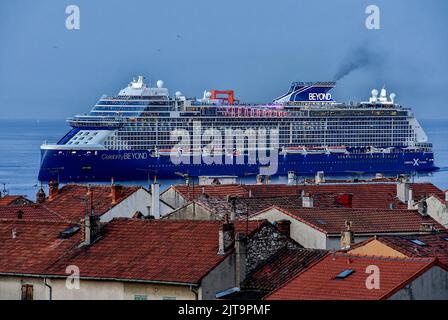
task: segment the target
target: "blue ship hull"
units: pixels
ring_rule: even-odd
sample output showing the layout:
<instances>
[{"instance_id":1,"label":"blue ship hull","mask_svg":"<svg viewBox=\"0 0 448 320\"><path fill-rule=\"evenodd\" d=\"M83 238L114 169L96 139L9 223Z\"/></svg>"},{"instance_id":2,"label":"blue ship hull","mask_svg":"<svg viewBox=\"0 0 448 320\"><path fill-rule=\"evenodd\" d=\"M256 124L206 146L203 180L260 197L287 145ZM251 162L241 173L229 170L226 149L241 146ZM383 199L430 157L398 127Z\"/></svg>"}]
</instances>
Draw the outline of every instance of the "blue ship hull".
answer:
<instances>
[{"instance_id":1,"label":"blue ship hull","mask_svg":"<svg viewBox=\"0 0 448 320\"><path fill-rule=\"evenodd\" d=\"M113 177L117 180L146 180L148 175L160 178L179 178L179 173L186 174L192 177L203 175L215 176L220 175L228 175L243 176L259 174L260 164L248 164L246 160L243 164L237 164L234 157L232 165L230 159L222 159L222 164L212 164L196 163L174 165L169 156L152 157L148 150L136 151L113 151L59 150L43 149L41 156L41 166L39 174L39 181L47 181L58 178L60 182L93 181L107 181ZM286 175L290 170L300 175L310 175L320 171L330 174L346 174L355 172L368 173L405 173L434 171L438 169L434 164L434 153L414 152L409 153L377 153L371 154L361 153L339 154L291 154L278 156L278 168L275 175Z\"/></svg>"}]
</instances>

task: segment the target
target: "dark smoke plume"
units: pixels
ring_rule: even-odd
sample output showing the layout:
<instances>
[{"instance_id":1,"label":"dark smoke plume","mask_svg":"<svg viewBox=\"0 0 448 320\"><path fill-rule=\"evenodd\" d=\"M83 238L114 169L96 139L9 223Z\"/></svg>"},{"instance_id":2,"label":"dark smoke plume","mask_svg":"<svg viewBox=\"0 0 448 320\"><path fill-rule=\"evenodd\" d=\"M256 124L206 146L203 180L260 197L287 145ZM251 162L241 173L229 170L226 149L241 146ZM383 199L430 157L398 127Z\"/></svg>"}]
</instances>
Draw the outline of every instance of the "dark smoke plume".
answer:
<instances>
[{"instance_id":1,"label":"dark smoke plume","mask_svg":"<svg viewBox=\"0 0 448 320\"><path fill-rule=\"evenodd\" d=\"M380 64L381 60L380 54L365 46L361 46L351 50L346 56L341 63L334 77L334 80L337 81L343 78L358 69L372 66Z\"/></svg>"}]
</instances>

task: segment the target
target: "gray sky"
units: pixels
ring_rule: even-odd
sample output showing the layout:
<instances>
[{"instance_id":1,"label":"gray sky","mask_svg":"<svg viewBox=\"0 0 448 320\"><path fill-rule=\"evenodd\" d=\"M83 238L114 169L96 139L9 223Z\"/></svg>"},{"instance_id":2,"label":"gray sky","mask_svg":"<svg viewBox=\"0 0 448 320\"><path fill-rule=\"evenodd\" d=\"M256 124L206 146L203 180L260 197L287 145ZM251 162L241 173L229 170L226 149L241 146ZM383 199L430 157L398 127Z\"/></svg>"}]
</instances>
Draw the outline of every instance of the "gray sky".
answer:
<instances>
[{"instance_id":1,"label":"gray sky","mask_svg":"<svg viewBox=\"0 0 448 320\"><path fill-rule=\"evenodd\" d=\"M342 66L359 62L361 67L341 79L332 93L337 100L366 100L373 87L381 88L384 84L389 91L397 93L397 101L412 107L419 118L448 118L448 110L444 98L448 93L448 0L417 1L377 0L300 1L296 0L256 1L228 0L224 1L204 0L70 0L0 0L0 118L61 118L88 111L103 93L115 94L136 75L142 74L154 82L162 78L172 93L179 90L188 96L201 96L204 89L235 89L237 97L248 102L266 102L284 92L291 81L333 80L335 75ZM65 26L65 7L71 4L79 5L81 15L81 30L67 30ZM381 11L381 30L367 30L364 23L367 16L364 11L369 4L377 4Z\"/></svg>"}]
</instances>

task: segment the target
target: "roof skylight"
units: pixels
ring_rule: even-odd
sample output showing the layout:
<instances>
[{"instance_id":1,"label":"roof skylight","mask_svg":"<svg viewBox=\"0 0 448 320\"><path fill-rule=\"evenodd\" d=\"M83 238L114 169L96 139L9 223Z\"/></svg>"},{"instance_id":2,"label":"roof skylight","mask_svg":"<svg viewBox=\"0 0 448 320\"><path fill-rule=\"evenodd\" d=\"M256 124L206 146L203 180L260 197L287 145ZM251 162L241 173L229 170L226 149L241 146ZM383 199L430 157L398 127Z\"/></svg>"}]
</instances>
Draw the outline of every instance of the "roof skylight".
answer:
<instances>
[{"instance_id":1,"label":"roof skylight","mask_svg":"<svg viewBox=\"0 0 448 320\"><path fill-rule=\"evenodd\" d=\"M427 244L422 241L418 239L411 239L410 241L415 244L419 245L420 246L427 246L425 245Z\"/></svg>"},{"instance_id":2,"label":"roof skylight","mask_svg":"<svg viewBox=\"0 0 448 320\"><path fill-rule=\"evenodd\" d=\"M335 279L340 280L344 279L351 275L353 272L354 274L354 270L350 269L347 269L343 271L338 274L335 278Z\"/></svg>"}]
</instances>

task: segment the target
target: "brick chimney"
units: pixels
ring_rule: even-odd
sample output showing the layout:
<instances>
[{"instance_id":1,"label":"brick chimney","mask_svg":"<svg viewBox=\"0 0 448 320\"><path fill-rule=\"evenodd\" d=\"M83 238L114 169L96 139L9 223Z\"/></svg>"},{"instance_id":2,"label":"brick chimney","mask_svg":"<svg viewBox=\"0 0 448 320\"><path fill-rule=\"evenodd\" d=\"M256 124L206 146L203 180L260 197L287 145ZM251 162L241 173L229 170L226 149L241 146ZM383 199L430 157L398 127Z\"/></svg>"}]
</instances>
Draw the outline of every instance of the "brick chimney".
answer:
<instances>
[{"instance_id":1,"label":"brick chimney","mask_svg":"<svg viewBox=\"0 0 448 320\"><path fill-rule=\"evenodd\" d=\"M235 287L240 287L241 283L245 280L247 269L247 264L246 266L247 258L247 238L244 233L237 233L235 237Z\"/></svg>"},{"instance_id":2,"label":"brick chimney","mask_svg":"<svg viewBox=\"0 0 448 320\"><path fill-rule=\"evenodd\" d=\"M59 188L59 183L57 181L51 180L49 183L49 200L53 200L56 196L58 194Z\"/></svg>"},{"instance_id":3,"label":"brick chimney","mask_svg":"<svg viewBox=\"0 0 448 320\"><path fill-rule=\"evenodd\" d=\"M353 231L351 231L352 222L350 221L345 221L346 230L341 233L341 237L340 244L341 248L349 248L354 242L354 236Z\"/></svg>"},{"instance_id":4,"label":"brick chimney","mask_svg":"<svg viewBox=\"0 0 448 320\"><path fill-rule=\"evenodd\" d=\"M86 215L84 219L82 220L81 221L81 239L82 241L81 246L89 245L95 241L100 235L101 230L100 217L97 215Z\"/></svg>"},{"instance_id":5,"label":"brick chimney","mask_svg":"<svg viewBox=\"0 0 448 320\"><path fill-rule=\"evenodd\" d=\"M312 207L314 206L314 202L312 197L310 193L308 192L303 192L302 197L302 206L305 207Z\"/></svg>"},{"instance_id":6,"label":"brick chimney","mask_svg":"<svg viewBox=\"0 0 448 320\"><path fill-rule=\"evenodd\" d=\"M343 207L350 208L352 207L352 203L353 195L351 194L341 194L335 196L335 203L342 205Z\"/></svg>"},{"instance_id":7,"label":"brick chimney","mask_svg":"<svg viewBox=\"0 0 448 320\"><path fill-rule=\"evenodd\" d=\"M228 201L230 204L231 205L230 210L230 221L234 221L236 219L236 215L237 207L238 196L232 195L228 197Z\"/></svg>"},{"instance_id":8,"label":"brick chimney","mask_svg":"<svg viewBox=\"0 0 448 320\"><path fill-rule=\"evenodd\" d=\"M44 203L46 199L46 195L42 187L41 187L36 194L36 202L39 203Z\"/></svg>"},{"instance_id":9,"label":"brick chimney","mask_svg":"<svg viewBox=\"0 0 448 320\"><path fill-rule=\"evenodd\" d=\"M290 229L291 221L286 219L281 219L283 220L279 220L275 221L275 225L278 231L285 235L290 236Z\"/></svg>"},{"instance_id":10,"label":"brick chimney","mask_svg":"<svg viewBox=\"0 0 448 320\"><path fill-rule=\"evenodd\" d=\"M121 196L122 186L114 183L113 185L112 183L111 190L112 204L117 204Z\"/></svg>"},{"instance_id":11,"label":"brick chimney","mask_svg":"<svg viewBox=\"0 0 448 320\"><path fill-rule=\"evenodd\" d=\"M232 248L234 244L235 236L235 228L233 222L230 222L229 219L228 215L226 213L225 219L219 230L219 243L218 254L224 254L228 252L228 250Z\"/></svg>"}]
</instances>

